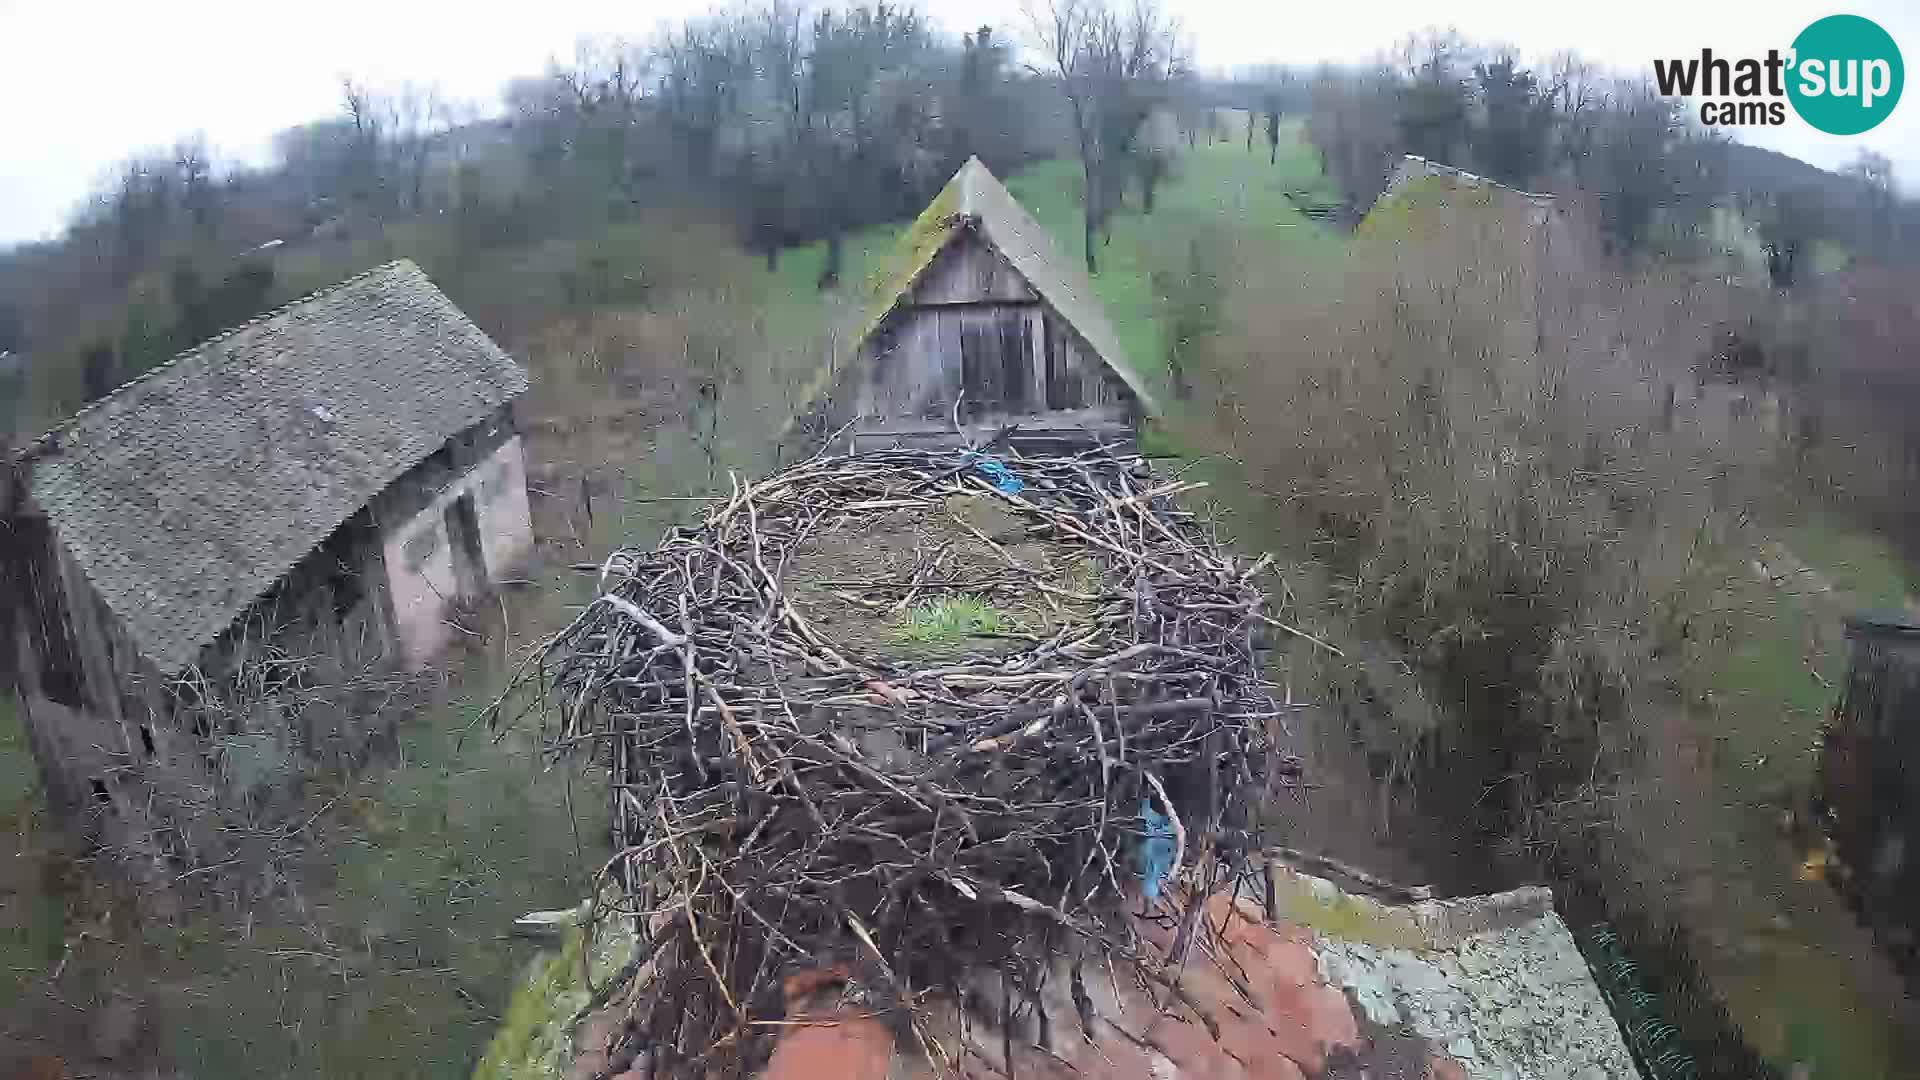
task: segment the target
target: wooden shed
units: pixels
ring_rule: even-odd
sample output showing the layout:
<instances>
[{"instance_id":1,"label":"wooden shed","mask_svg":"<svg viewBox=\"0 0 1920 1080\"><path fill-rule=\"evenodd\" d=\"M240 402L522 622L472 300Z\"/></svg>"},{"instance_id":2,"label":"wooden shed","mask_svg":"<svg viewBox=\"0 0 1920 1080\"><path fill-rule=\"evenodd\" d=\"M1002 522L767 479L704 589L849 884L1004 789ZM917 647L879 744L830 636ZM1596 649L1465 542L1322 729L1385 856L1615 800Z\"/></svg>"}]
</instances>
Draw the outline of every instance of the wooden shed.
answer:
<instances>
[{"instance_id":1,"label":"wooden shed","mask_svg":"<svg viewBox=\"0 0 1920 1080\"><path fill-rule=\"evenodd\" d=\"M846 428L855 449L884 445L925 445L984 441L1009 425L1019 425L1014 440L1050 450L1131 441L1139 417L1155 410L1153 396L1128 363L1088 278L1056 249L1045 231L976 157L966 163L909 228L891 262L867 288L867 305L855 355L834 376L822 413L829 432Z\"/></svg>"},{"instance_id":2,"label":"wooden shed","mask_svg":"<svg viewBox=\"0 0 1920 1080\"><path fill-rule=\"evenodd\" d=\"M381 710L396 694L380 673L426 667L450 640L449 610L491 595L532 553L524 460L510 405L528 387L527 374L413 265L405 260L378 267L261 316L179 355L88 406L0 466L0 689L14 693L52 805L84 835L151 861L165 880L223 850L222 813L256 813L290 793L308 770L358 761L383 734Z\"/></svg>"}]
</instances>

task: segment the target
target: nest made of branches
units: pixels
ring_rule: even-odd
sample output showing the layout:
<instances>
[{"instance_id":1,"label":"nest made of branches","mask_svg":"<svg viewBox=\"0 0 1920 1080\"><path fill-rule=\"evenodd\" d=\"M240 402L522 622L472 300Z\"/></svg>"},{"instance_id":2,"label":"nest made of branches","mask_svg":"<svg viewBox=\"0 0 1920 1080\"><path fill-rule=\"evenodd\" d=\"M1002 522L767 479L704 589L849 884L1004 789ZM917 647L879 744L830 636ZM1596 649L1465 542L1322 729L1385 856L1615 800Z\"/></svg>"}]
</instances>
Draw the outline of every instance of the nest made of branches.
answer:
<instances>
[{"instance_id":1,"label":"nest made of branches","mask_svg":"<svg viewBox=\"0 0 1920 1080\"><path fill-rule=\"evenodd\" d=\"M662 1075L746 1073L759 1064L782 1012L781 977L801 968L835 965L937 1058L915 1015L930 993L963 1000L968 979L989 971L1039 1010L1038 982L1057 958L1137 959L1126 908L1139 902L1145 841L1199 888L1231 879L1268 774L1274 706L1262 673L1263 644L1275 621L1256 582L1267 562L1239 561L1171 497L1198 484L1156 481L1142 460L1099 452L1046 458L905 449L811 459L754 483L739 483L693 527L674 528L654 550L618 550L598 568L601 594L542 651L540 709L547 746L603 750L612 770L614 911L634 917L648 939L626 1041ZM940 650L889 647L886 626L944 605L1009 613L948 629ZM836 635L827 627L838 604L864 632ZM1011 492L998 463L1024 486Z\"/></svg>"}]
</instances>

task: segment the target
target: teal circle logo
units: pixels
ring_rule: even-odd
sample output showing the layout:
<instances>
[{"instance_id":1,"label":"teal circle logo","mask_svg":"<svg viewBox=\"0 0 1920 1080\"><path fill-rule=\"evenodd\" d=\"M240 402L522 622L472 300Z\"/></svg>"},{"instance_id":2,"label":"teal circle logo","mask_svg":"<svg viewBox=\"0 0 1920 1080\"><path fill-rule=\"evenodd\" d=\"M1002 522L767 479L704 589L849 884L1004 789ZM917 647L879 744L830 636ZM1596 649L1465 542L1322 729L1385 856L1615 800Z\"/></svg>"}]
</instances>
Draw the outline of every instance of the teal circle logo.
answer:
<instances>
[{"instance_id":1,"label":"teal circle logo","mask_svg":"<svg viewBox=\"0 0 1920 1080\"><path fill-rule=\"evenodd\" d=\"M1858 135L1875 127L1889 115L1899 99L1905 81L1902 56L1891 35L1873 21L1857 15L1836 15L1822 18L1808 26L1793 41L1794 59L1786 90L1794 108L1803 120L1822 132L1837 135Z\"/></svg>"}]
</instances>

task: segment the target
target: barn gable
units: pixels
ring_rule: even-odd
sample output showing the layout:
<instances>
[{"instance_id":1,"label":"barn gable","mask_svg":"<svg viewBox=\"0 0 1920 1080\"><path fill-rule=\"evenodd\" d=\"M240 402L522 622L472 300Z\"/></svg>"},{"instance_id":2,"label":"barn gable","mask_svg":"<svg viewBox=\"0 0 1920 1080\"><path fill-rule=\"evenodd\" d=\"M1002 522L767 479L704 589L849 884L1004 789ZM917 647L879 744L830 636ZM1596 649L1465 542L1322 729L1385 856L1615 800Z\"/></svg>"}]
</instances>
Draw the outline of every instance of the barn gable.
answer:
<instances>
[{"instance_id":1,"label":"barn gable","mask_svg":"<svg viewBox=\"0 0 1920 1080\"><path fill-rule=\"evenodd\" d=\"M860 340L861 383L848 397L859 414L886 419L945 416L961 397L971 413L988 412L1012 417L1105 408L1109 413L1156 412L1155 396L1129 363L1086 275L1059 253L1046 232L976 157L967 162L907 230L891 264L871 285Z\"/></svg>"}]
</instances>

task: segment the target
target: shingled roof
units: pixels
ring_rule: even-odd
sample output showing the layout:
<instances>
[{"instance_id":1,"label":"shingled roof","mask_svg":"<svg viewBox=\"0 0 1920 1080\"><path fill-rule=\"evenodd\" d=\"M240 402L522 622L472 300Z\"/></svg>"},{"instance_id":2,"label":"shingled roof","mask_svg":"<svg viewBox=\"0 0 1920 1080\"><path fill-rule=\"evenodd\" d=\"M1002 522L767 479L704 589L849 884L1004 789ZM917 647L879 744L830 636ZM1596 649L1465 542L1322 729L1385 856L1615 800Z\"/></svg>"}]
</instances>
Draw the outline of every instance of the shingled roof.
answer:
<instances>
[{"instance_id":1,"label":"shingled roof","mask_svg":"<svg viewBox=\"0 0 1920 1080\"><path fill-rule=\"evenodd\" d=\"M271 312L179 355L89 406L35 444L30 491L63 544L146 658L167 675L181 670L305 555L403 473L528 388L526 373L446 298L413 263L403 260L380 266Z\"/></svg>"},{"instance_id":2,"label":"shingled roof","mask_svg":"<svg viewBox=\"0 0 1920 1080\"><path fill-rule=\"evenodd\" d=\"M976 156L969 159L906 231L891 262L871 285L867 317L859 338L869 337L906 296L942 250L970 228L1003 256L1027 282L1131 389L1146 410L1158 411L1150 389L1128 361L1088 277L1070 260L1062 257L1046 231Z\"/></svg>"}]
</instances>

